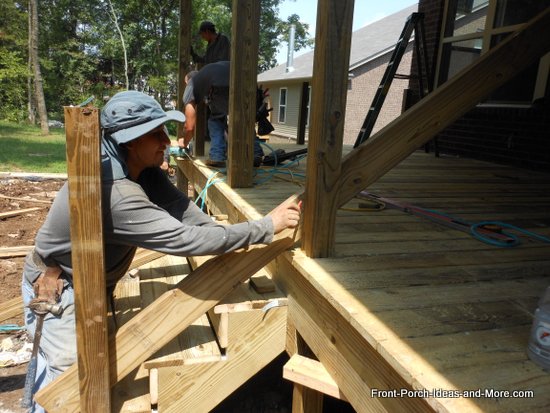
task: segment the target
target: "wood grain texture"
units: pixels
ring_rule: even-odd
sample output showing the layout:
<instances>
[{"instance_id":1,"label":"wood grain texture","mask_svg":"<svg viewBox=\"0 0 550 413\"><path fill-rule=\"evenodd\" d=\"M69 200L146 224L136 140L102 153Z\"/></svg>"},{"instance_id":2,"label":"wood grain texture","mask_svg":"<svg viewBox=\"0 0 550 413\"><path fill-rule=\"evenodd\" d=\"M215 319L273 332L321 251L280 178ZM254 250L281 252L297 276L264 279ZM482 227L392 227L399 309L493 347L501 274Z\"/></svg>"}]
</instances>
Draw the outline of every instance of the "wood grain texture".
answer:
<instances>
[{"instance_id":1,"label":"wood grain texture","mask_svg":"<svg viewBox=\"0 0 550 413\"><path fill-rule=\"evenodd\" d=\"M332 254L334 246L335 214L338 207L335 196L339 182L342 152L345 113L348 84L349 61L354 1L320 0L317 7L316 42L313 70L311 105L311 120L310 125L306 188L305 192L303 234L303 248L310 257L324 257Z\"/></svg>"},{"instance_id":2,"label":"wood grain texture","mask_svg":"<svg viewBox=\"0 0 550 413\"><path fill-rule=\"evenodd\" d=\"M4 247L0 248L0 258L4 258L21 257L25 256L35 247L33 246L19 246L17 247Z\"/></svg>"},{"instance_id":3,"label":"wood grain texture","mask_svg":"<svg viewBox=\"0 0 550 413\"><path fill-rule=\"evenodd\" d=\"M185 366L178 368L171 367L159 371L160 378L159 411L176 413L183 412L206 412L211 410L218 404L279 355L284 349L284 332L287 312L285 308L275 308L264 315L261 311L255 311L254 317L248 317L234 323L231 328L230 346L227 350L227 359L214 363L197 364ZM244 312L235 315L242 316Z\"/></svg>"},{"instance_id":4,"label":"wood grain texture","mask_svg":"<svg viewBox=\"0 0 550 413\"><path fill-rule=\"evenodd\" d=\"M294 231L287 230L282 232L275 241L268 245L251 246L246 250L240 250L217 257L206 262L177 285L176 288L163 294L153 303L120 328L115 336L111 336L109 341L111 360L111 384L115 383L123 378L218 302L240 283L255 273L281 253L294 245ZM47 409L62 412L76 411L78 407L78 378L76 370L73 366L61 375L58 379L42 390L36 396L36 400ZM165 317L166 314L178 314L180 317Z\"/></svg>"},{"instance_id":5,"label":"wood grain texture","mask_svg":"<svg viewBox=\"0 0 550 413\"><path fill-rule=\"evenodd\" d=\"M229 105L230 114L229 120L228 158L227 181L230 187L251 187L253 175L253 156L254 152L253 143L255 135L256 109L256 99L260 11L260 3L256 0L233 0L232 33L231 63L230 82Z\"/></svg>"},{"instance_id":6,"label":"wood grain texture","mask_svg":"<svg viewBox=\"0 0 550 413\"><path fill-rule=\"evenodd\" d=\"M342 400L347 400L341 392L333 378L319 361L295 354L290 359L283 367L283 378L317 391Z\"/></svg>"},{"instance_id":7,"label":"wood grain texture","mask_svg":"<svg viewBox=\"0 0 550 413\"><path fill-rule=\"evenodd\" d=\"M105 273L104 269L103 232L101 190L100 133L99 110L94 108L65 107L67 165L69 193L71 243L75 297L76 327L80 392L80 411L87 412L110 411L110 401L108 332Z\"/></svg>"},{"instance_id":8,"label":"wood grain texture","mask_svg":"<svg viewBox=\"0 0 550 413\"><path fill-rule=\"evenodd\" d=\"M190 50L192 35L191 31L192 13L192 0L179 0L179 14L180 18L178 42L178 66L177 89L176 109L183 112L183 96L186 85L185 80L185 76L189 69L191 59L190 54ZM179 138L184 136L184 124L177 122L177 137Z\"/></svg>"},{"instance_id":9,"label":"wood grain texture","mask_svg":"<svg viewBox=\"0 0 550 413\"><path fill-rule=\"evenodd\" d=\"M23 302L21 297L16 297L0 304L0 323L10 319L22 314L24 310Z\"/></svg>"},{"instance_id":10,"label":"wood grain texture","mask_svg":"<svg viewBox=\"0 0 550 413\"><path fill-rule=\"evenodd\" d=\"M34 212L43 208L39 207L34 207L32 208L28 208L15 210L3 212L0 212L0 219L3 219L16 216L23 214L29 213L30 212Z\"/></svg>"}]
</instances>

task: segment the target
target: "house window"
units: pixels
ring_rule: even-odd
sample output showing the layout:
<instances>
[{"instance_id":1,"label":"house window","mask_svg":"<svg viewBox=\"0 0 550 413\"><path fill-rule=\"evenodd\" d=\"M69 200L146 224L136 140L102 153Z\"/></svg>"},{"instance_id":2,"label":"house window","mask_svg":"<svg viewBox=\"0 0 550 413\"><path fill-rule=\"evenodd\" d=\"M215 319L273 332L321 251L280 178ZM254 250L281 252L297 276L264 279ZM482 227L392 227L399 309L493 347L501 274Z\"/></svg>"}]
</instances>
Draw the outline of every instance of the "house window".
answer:
<instances>
[{"instance_id":1,"label":"house window","mask_svg":"<svg viewBox=\"0 0 550 413\"><path fill-rule=\"evenodd\" d=\"M446 16L438 66L438 84L440 85L452 77L462 69L469 65L516 30L520 29L524 23L545 9L550 5L550 0L446 0ZM519 74L513 79L493 93L484 104L496 105L507 104L515 105L528 104L545 94L550 64L550 53Z\"/></svg>"},{"instance_id":2,"label":"house window","mask_svg":"<svg viewBox=\"0 0 550 413\"><path fill-rule=\"evenodd\" d=\"M284 124L286 122L286 118L287 96L287 88L280 88L279 101L279 110L278 123Z\"/></svg>"}]
</instances>

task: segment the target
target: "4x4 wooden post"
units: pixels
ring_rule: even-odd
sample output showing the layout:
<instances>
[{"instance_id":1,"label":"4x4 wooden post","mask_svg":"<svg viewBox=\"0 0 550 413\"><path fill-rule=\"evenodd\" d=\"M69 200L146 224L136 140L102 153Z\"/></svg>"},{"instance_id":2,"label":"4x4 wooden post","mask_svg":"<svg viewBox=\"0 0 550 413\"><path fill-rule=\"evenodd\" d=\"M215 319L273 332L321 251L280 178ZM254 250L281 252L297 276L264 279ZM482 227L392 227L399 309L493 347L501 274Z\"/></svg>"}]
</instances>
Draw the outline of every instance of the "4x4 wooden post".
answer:
<instances>
[{"instance_id":1,"label":"4x4 wooden post","mask_svg":"<svg viewBox=\"0 0 550 413\"><path fill-rule=\"evenodd\" d=\"M76 325L80 403L80 412L110 412L110 402L108 333L103 241L101 198L100 127L98 108L65 107L67 166L68 174L73 276L75 299Z\"/></svg>"}]
</instances>

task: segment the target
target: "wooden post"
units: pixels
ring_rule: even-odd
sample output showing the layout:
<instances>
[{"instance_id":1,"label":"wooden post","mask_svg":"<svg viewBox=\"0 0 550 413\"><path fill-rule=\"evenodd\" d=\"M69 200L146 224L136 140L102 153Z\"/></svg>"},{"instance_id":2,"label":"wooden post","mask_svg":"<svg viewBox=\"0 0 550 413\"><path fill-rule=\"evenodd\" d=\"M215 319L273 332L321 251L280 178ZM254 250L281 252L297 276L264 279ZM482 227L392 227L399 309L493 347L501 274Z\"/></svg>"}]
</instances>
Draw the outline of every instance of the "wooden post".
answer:
<instances>
[{"instance_id":1,"label":"wooden post","mask_svg":"<svg viewBox=\"0 0 550 413\"><path fill-rule=\"evenodd\" d=\"M293 387L292 413L318 413L323 411L323 403L324 399L323 394L302 384L294 382ZM314 357L314 355L310 348L296 329L295 324L289 314L287 325L286 350L291 357L298 356ZM283 377L289 379L284 376L283 370Z\"/></svg>"},{"instance_id":2,"label":"wooden post","mask_svg":"<svg viewBox=\"0 0 550 413\"><path fill-rule=\"evenodd\" d=\"M341 170L341 175L335 186L338 192L337 207L342 206L360 192L365 189L445 128L501 86L550 50L550 7L496 47L485 54L450 80L427 96L377 133L366 142L344 157Z\"/></svg>"},{"instance_id":3,"label":"wooden post","mask_svg":"<svg viewBox=\"0 0 550 413\"><path fill-rule=\"evenodd\" d=\"M255 137L256 97L259 36L260 4L257 0L233 0L232 41L234 45L231 49L231 65L229 106L230 110L229 125L228 160L227 181L230 187L251 187L253 175L253 141Z\"/></svg>"},{"instance_id":4,"label":"wooden post","mask_svg":"<svg viewBox=\"0 0 550 413\"><path fill-rule=\"evenodd\" d=\"M304 208L303 238L303 248L309 257L325 257L332 254L334 246L334 236L337 202L335 195L340 171L347 90L354 0L318 0L316 32L316 44L314 57L308 161Z\"/></svg>"},{"instance_id":5,"label":"wooden post","mask_svg":"<svg viewBox=\"0 0 550 413\"><path fill-rule=\"evenodd\" d=\"M303 82L302 85L299 114L298 128L297 139L297 144L303 145L305 142L305 133L307 121L308 115L307 117L308 112L307 107L309 100L309 82Z\"/></svg>"},{"instance_id":6,"label":"wooden post","mask_svg":"<svg viewBox=\"0 0 550 413\"><path fill-rule=\"evenodd\" d=\"M101 191L100 133L99 110L95 108L65 107L66 143L69 193L70 223L76 320L80 406L81 412L110 412L110 401L108 331L102 224Z\"/></svg>"},{"instance_id":7,"label":"wooden post","mask_svg":"<svg viewBox=\"0 0 550 413\"><path fill-rule=\"evenodd\" d=\"M189 68L190 64L191 29L192 0L180 0L180 7L179 11L180 15L179 36L178 61L178 78L177 97L176 108L181 111L183 111L183 95L185 88L185 76ZM177 136L179 138L184 136L184 125L181 123L177 123Z\"/></svg>"},{"instance_id":8,"label":"wooden post","mask_svg":"<svg viewBox=\"0 0 550 413\"><path fill-rule=\"evenodd\" d=\"M202 102L197 104L196 111L197 111L196 115L195 136L193 150L193 155L198 156L205 156L205 139L208 133L207 128L207 106Z\"/></svg>"}]
</instances>

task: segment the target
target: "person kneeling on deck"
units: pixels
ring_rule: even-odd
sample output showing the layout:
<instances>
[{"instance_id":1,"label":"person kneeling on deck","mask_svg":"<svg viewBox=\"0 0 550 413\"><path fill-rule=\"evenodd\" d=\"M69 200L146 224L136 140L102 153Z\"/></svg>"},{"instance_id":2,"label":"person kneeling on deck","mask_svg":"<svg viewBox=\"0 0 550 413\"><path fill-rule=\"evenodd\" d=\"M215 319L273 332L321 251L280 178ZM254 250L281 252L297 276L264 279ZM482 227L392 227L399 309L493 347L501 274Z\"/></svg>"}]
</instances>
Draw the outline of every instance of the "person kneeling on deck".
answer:
<instances>
[{"instance_id":1,"label":"person kneeling on deck","mask_svg":"<svg viewBox=\"0 0 550 413\"><path fill-rule=\"evenodd\" d=\"M275 233L298 226L301 211L296 203L286 201L263 219L230 225L218 225L174 186L160 168L164 158L164 150L171 143L164 124L169 121L184 122L185 116L179 111L164 111L154 99L140 92L128 91L115 94L101 112L102 140L102 206L106 277L107 286L112 287L126 272L138 247L180 256L220 254L253 244L270 243ZM52 292L64 311L59 315L47 314L43 322L34 392L45 386L76 361L76 347L74 301L72 274L68 190L66 183L59 192L43 225L37 233L34 250L26 258L23 274L22 290L24 303L27 307L37 292ZM35 333L37 315L26 308L25 323L31 335ZM36 403L31 411L44 411Z\"/></svg>"},{"instance_id":2,"label":"person kneeling on deck","mask_svg":"<svg viewBox=\"0 0 550 413\"><path fill-rule=\"evenodd\" d=\"M206 65L198 71L190 71L185 78L186 86L183 96L184 113L186 117L184 137L178 139L178 145L182 148L187 148L193 137L196 123L196 108L199 103L205 101L210 109L210 113L207 122L211 140L209 156L205 163L209 166L222 168L226 166L227 145L226 140L229 97L230 61L220 61ZM258 138L254 135L254 166L260 166L264 154Z\"/></svg>"}]
</instances>

